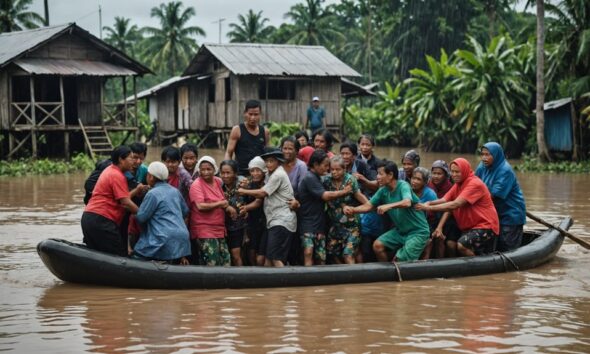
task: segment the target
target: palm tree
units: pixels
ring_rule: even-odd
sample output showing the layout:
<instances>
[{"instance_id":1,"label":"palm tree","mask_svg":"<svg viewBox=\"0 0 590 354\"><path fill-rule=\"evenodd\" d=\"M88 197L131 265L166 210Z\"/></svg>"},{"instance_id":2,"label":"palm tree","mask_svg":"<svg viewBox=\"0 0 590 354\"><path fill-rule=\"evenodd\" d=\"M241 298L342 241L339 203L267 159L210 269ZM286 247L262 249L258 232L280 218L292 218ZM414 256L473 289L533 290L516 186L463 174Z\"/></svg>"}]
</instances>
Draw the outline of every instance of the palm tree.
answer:
<instances>
[{"instance_id":1,"label":"palm tree","mask_svg":"<svg viewBox=\"0 0 590 354\"><path fill-rule=\"evenodd\" d=\"M295 5L285 14L285 18L289 18L294 21L291 37L288 42L292 44L311 45L318 45L327 44L336 39L345 39L344 35L339 31L331 26L332 18L331 14L322 8L322 4L324 0L306 0L305 4L299 3Z\"/></svg>"},{"instance_id":2,"label":"palm tree","mask_svg":"<svg viewBox=\"0 0 590 354\"><path fill-rule=\"evenodd\" d=\"M182 11L183 2L174 2L165 3L151 9L151 17L157 18L160 22L161 28L149 27L143 28L143 32L149 35L143 42L143 53L150 67L155 70L168 75L177 75L181 69L185 67L193 55L198 43L190 36L205 35L205 31L201 27L195 26L186 27L186 25L192 17L196 15L194 7L188 7Z\"/></svg>"},{"instance_id":3,"label":"palm tree","mask_svg":"<svg viewBox=\"0 0 590 354\"><path fill-rule=\"evenodd\" d=\"M262 18L262 10L255 14L251 8L245 18L242 14L238 15L238 19L239 23L230 23L229 27L234 29L226 34L230 38L230 42L247 43L263 43L268 41L270 35L274 29L274 27L264 25L270 20L267 18Z\"/></svg>"},{"instance_id":4,"label":"palm tree","mask_svg":"<svg viewBox=\"0 0 590 354\"><path fill-rule=\"evenodd\" d=\"M33 0L0 0L0 33L5 32L19 31L26 29L36 28L43 25L46 21L38 14L28 10Z\"/></svg>"},{"instance_id":5,"label":"palm tree","mask_svg":"<svg viewBox=\"0 0 590 354\"><path fill-rule=\"evenodd\" d=\"M539 158L543 161L550 161L549 151L546 144L545 138L544 115L545 84L544 77L544 45L545 41L544 26L544 0L536 0L537 12L537 23L536 60L536 133Z\"/></svg>"},{"instance_id":6,"label":"palm tree","mask_svg":"<svg viewBox=\"0 0 590 354\"><path fill-rule=\"evenodd\" d=\"M131 19L117 16L113 27L106 26L102 28L108 33L105 39L107 43L122 51L127 54L129 54L134 57L136 45L140 41L142 37L138 28L137 25L130 26L130 20Z\"/></svg>"}]
</instances>

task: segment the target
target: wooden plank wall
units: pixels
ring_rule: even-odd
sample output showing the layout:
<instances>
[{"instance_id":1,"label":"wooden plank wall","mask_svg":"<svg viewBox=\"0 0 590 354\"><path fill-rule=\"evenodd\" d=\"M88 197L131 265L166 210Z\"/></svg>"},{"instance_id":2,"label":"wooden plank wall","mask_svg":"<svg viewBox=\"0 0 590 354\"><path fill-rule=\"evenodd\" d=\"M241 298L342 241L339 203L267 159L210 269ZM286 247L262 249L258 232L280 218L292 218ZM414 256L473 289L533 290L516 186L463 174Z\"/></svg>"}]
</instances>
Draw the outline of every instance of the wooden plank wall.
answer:
<instances>
[{"instance_id":1,"label":"wooden plank wall","mask_svg":"<svg viewBox=\"0 0 590 354\"><path fill-rule=\"evenodd\" d=\"M88 41L74 34L65 34L60 37L48 43L27 55L27 57L34 58L70 59L83 60L110 61L106 53L98 49Z\"/></svg>"},{"instance_id":2,"label":"wooden plank wall","mask_svg":"<svg viewBox=\"0 0 590 354\"><path fill-rule=\"evenodd\" d=\"M209 80L192 80L189 85L189 126L191 131L207 130L208 120L208 98Z\"/></svg>"},{"instance_id":3,"label":"wooden plank wall","mask_svg":"<svg viewBox=\"0 0 590 354\"><path fill-rule=\"evenodd\" d=\"M77 77L78 99L78 116L85 125L102 125L101 114L101 101L100 97L101 93L102 78L98 77Z\"/></svg>"},{"instance_id":4,"label":"wooden plank wall","mask_svg":"<svg viewBox=\"0 0 590 354\"><path fill-rule=\"evenodd\" d=\"M0 129L5 130L9 130L10 120L10 109L9 86L9 76L6 70L2 70L0 73Z\"/></svg>"},{"instance_id":5,"label":"wooden plank wall","mask_svg":"<svg viewBox=\"0 0 590 354\"><path fill-rule=\"evenodd\" d=\"M176 104L175 99L175 87L170 87L161 91L160 91L156 97L157 101L157 115L159 122L159 127L162 132L175 132L176 129L175 124L175 110L174 108Z\"/></svg>"}]
</instances>

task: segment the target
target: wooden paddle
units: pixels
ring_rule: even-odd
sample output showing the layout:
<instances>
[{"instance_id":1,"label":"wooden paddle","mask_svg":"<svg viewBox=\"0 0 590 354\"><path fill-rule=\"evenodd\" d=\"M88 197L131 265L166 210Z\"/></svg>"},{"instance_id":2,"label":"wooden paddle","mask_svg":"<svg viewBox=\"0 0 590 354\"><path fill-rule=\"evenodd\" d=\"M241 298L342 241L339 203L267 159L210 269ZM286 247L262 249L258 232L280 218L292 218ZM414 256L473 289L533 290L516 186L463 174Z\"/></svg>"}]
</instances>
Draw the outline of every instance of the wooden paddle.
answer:
<instances>
[{"instance_id":1,"label":"wooden paddle","mask_svg":"<svg viewBox=\"0 0 590 354\"><path fill-rule=\"evenodd\" d=\"M561 228L558 226L553 225L537 216L536 216L532 214L528 211L526 211L526 215L531 219L547 227L552 228L558 231L563 235L566 236L575 242L587 249L590 249L590 244L586 242L578 237Z\"/></svg>"}]
</instances>

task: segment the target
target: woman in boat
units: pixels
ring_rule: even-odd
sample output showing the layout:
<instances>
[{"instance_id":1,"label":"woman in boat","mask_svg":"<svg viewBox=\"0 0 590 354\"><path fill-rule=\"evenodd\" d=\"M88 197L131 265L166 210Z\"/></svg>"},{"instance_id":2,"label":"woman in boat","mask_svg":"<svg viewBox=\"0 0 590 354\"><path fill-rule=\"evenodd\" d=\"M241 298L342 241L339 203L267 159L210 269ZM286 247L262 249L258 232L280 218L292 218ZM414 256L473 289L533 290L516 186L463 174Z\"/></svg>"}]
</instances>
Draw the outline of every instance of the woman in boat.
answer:
<instances>
[{"instance_id":1,"label":"woman in boat","mask_svg":"<svg viewBox=\"0 0 590 354\"><path fill-rule=\"evenodd\" d=\"M360 244L360 239L359 220L358 216L346 216L343 211L343 208L348 205L357 205L366 203L368 201L365 195L361 191L358 183L355 177L349 173L345 171L346 165L344 159L337 155L330 160L330 166L331 174L324 179L324 186L327 192L341 191L349 184L352 188L351 193L339 198L327 201L327 212L330 222L330 228L327 236L326 249L327 255L333 263L341 264L339 263L354 264L356 255Z\"/></svg>"},{"instance_id":2,"label":"woman in boat","mask_svg":"<svg viewBox=\"0 0 590 354\"><path fill-rule=\"evenodd\" d=\"M415 209L431 212L451 211L462 233L457 244L457 250L461 256L474 256L493 252L496 238L499 232L499 223L497 214L489 192L486 186L479 178L475 176L468 161L463 158L457 158L451 164L451 175L455 184L443 198L423 204L417 204Z\"/></svg>"},{"instance_id":3,"label":"woman in boat","mask_svg":"<svg viewBox=\"0 0 590 354\"><path fill-rule=\"evenodd\" d=\"M248 238L248 256L250 265L254 265L261 266L265 265L267 241L267 236L266 219L262 207L264 198L246 197L245 204L240 207L240 214L247 214L247 223L246 234ZM245 184L244 188L253 190L263 188L267 169L264 161L261 157L257 156L249 162L248 168L250 175L248 180L240 184Z\"/></svg>"},{"instance_id":4,"label":"woman in boat","mask_svg":"<svg viewBox=\"0 0 590 354\"><path fill-rule=\"evenodd\" d=\"M262 188L256 189L250 189L240 188L237 193L260 199L264 199L263 208L267 222L267 242L266 257L271 264L276 267L283 267L286 263L292 238L297 228L297 217L294 211L290 207L290 203L294 198L293 190L287 174L281 165L284 161L283 153L278 149L272 148L266 148L265 153L259 156L264 159L269 175L268 180Z\"/></svg>"},{"instance_id":5,"label":"woman in boat","mask_svg":"<svg viewBox=\"0 0 590 354\"><path fill-rule=\"evenodd\" d=\"M418 153L414 150L409 150L403 155L402 160L402 168L399 169L399 180L403 180L411 184L411 178L413 174L414 169L419 166L420 162L420 157Z\"/></svg>"},{"instance_id":6,"label":"woman in boat","mask_svg":"<svg viewBox=\"0 0 590 354\"><path fill-rule=\"evenodd\" d=\"M180 150L172 146L168 146L163 149L161 155L161 160L167 167L169 171L168 184L178 189L188 205L189 201L189 193L193 180L191 175L184 169L179 168L181 161L181 157Z\"/></svg>"},{"instance_id":7,"label":"woman in boat","mask_svg":"<svg viewBox=\"0 0 590 354\"><path fill-rule=\"evenodd\" d=\"M218 170L215 160L209 156L203 156L197 163L197 167L199 171L199 176L192 185L190 191L190 230L193 258L198 254L200 264L210 266L225 266L230 264L230 257L225 239L226 232L225 225L225 210L230 206L223 193L221 179L215 176Z\"/></svg>"},{"instance_id":8,"label":"woman in boat","mask_svg":"<svg viewBox=\"0 0 590 354\"><path fill-rule=\"evenodd\" d=\"M241 255L247 221L247 215L244 213L240 213L240 209L245 203L245 198L237 193L239 187L238 168L237 162L233 160L223 160L220 165L220 176L223 183L222 186L225 198L229 204L225 211L225 222L227 233L226 238L230 252L232 265L242 267L243 263Z\"/></svg>"},{"instance_id":9,"label":"woman in boat","mask_svg":"<svg viewBox=\"0 0 590 354\"><path fill-rule=\"evenodd\" d=\"M198 149L196 145L191 143L186 143L180 147L180 151L181 159L182 161L180 165L180 169L184 169L191 177L194 182L198 176L198 169L196 168L196 164L198 160Z\"/></svg>"},{"instance_id":10,"label":"woman in boat","mask_svg":"<svg viewBox=\"0 0 590 354\"><path fill-rule=\"evenodd\" d=\"M438 212L434 214L436 218L436 226L432 234L436 258L451 257L456 257L457 253L457 242L461 234L453 217L451 212ZM450 171L447 163L443 160L437 160L433 162L431 169L431 177L428 185L436 194L438 199L443 198L446 193L451 189L452 185Z\"/></svg>"},{"instance_id":11,"label":"woman in boat","mask_svg":"<svg viewBox=\"0 0 590 354\"><path fill-rule=\"evenodd\" d=\"M368 166L364 161L357 159L358 148L356 144L352 142L345 142L340 145L340 155L344 162L346 167L346 172L354 176L360 185L362 192L366 195L370 195L378 189L378 185L376 181L370 179L371 174Z\"/></svg>"},{"instance_id":12,"label":"woman in boat","mask_svg":"<svg viewBox=\"0 0 590 354\"><path fill-rule=\"evenodd\" d=\"M506 161L502 147L497 142L487 142L481 149L481 161L475 173L487 186L492 196L494 204L500 220L500 233L497 247L499 251L504 252L518 248L522 244L523 230L523 226L526 222L526 209L524 197L515 173L510 164Z\"/></svg>"},{"instance_id":13,"label":"woman in boat","mask_svg":"<svg viewBox=\"0 0 590 354\"><path fill-rule=\"evenodd\" d=\"M419 203L424 203L438 199L434 191L427 186L428 181L430 177L430 172L426 169L422 167L416 167L413 172L411 183L412 190L419 199ZM424 212L430 228L431 235L426 245L422 254L421 259L429 259L433 245L433 239L432 232L436 226L436 221L434 213L428 212Z\"/></svg>"},{"instance_id":14,"label":"woman in boat","mask_svg":"<svg viewBox=\"0 0 590 354\"><path fill-rule=\"evenodd\" d=\"M162 163L157 161L151 163L148 168L147 183L151 188L145 197L137 213L136 218L141 227L140 237L134 247L132 257L142 259L164 261L174 264L189 265L188 257L191 253L189 233L186 224L189 210L180 192L175 188L167 184L168 168Z\"/></svg>"},{"instance_id":15,"label":"woman in boat","mask_svg":"<svg viewBox=\"0 0 590 354\"><path fill-rule=\"evenodd\" d=\"M124 256L128 255L127 244L121 235L120 228L126 210L133 214L137 213L138 207L131 199L143 188L141 184L132 191L129 191L125 172L130 171L133 165L132 150L126 146L118 146L111 153L112 164L103 170L95 185L90 199L81 218L81 225L84 237L83 241L89 248L104 252Z\"/></svg>"},{"instance_id":16,"label":"woman in boat","mask_svg":"<svg viewBox=\"0 0 590 354\"><path fill-rule=\"evenodd\" d=\"M307 171L307 167L305 163L301 160L297 158L300 148L299 142L295 137L291 136L287 136L282 139L280 145L281 150L283 154L285 161L282 166L289 177L289 179L294 190L296 191L300 182L303 178Z\"/></svg>"}]
</instances>

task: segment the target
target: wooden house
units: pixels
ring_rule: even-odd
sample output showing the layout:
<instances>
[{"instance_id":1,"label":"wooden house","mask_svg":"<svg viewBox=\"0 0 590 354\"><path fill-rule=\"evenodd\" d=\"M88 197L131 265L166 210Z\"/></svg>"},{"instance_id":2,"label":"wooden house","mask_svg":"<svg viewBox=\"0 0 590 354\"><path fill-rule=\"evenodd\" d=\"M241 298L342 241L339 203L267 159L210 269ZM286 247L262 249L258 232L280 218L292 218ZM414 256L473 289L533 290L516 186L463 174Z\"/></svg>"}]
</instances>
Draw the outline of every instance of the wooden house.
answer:
<instances>
[{"instance_id":1,"label":"wooden house","mask_svg":"<svg viewBox=\"0 0 590 354\"><path fill-rule=\"evenodd\" d=\"M119 102L129 95L126 91L128 77L132 79L134 93L136 77L151 72L147 68L120 51L99 39L75 24L76 23L0 34L0 132L4 138L2 156L11 158L20 150L29 152L32 156L62 153L67 157L72 150L83 150L85 145L90 147L90 152L106 152L109 141L107 131L137 131L135 100L122 105L106 102L105 85L108 79L121 78L124 93Z\"/></svg>"},{"instance_id":2,"label":"wooden house","mask_svg":"<svg viewBox=\"0 0 590 354\"><path fill-rule=\"evenodd\" d=\"M317 95L326 111L326 123L329 128L338 129L341 125L341 95L346 94L372 94L369 89L348 80L343 77L360 77L358 73L321 46L306 46L263 44L206 44L201 47L181 77L175 77L138 94L138 98L148 99L149 114L152 120L157 120L161 135L180 132L215 131L225 134L235 125L241 122L246 101L257 98L262 104L262 122L294 122L305 123L307 110L313 97Z\"/></svg>"}]
</instances>

